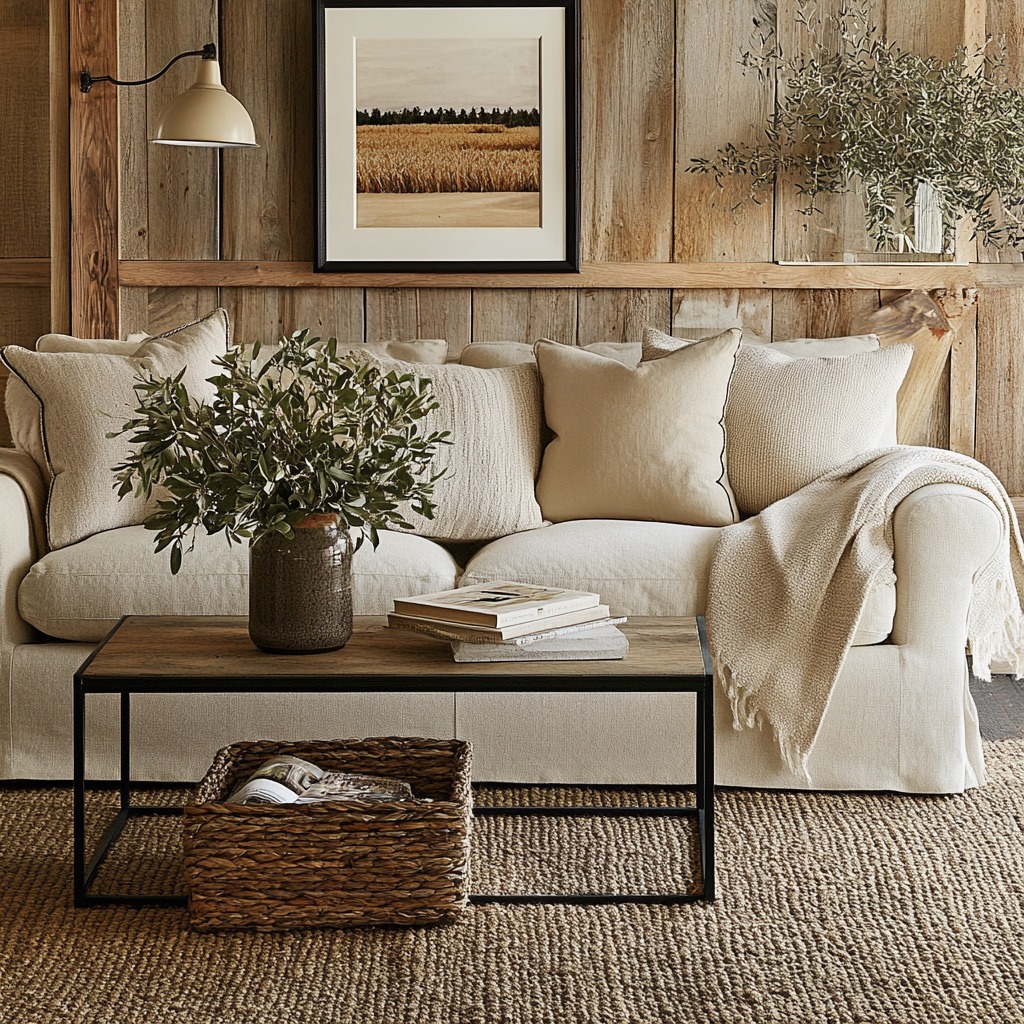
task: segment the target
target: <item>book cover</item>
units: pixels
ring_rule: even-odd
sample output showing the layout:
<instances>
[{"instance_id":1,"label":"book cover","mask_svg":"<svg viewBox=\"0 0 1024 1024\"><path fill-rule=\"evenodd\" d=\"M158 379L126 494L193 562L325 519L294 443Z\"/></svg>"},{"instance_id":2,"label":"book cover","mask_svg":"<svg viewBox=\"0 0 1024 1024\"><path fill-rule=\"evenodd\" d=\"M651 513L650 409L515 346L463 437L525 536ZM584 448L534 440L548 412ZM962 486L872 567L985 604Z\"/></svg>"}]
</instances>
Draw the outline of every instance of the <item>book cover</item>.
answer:
<instances>
[{"instance_id":1,"label":"book cover","mask_svg":"<svg viewBox=\"0 0 1024 1024\"><path fill-rule=\"evenodd\" d=\"M479 663L537 661L622 660L628 652L628 641L625 635L612 624L568 635L556 636L525 645L518 645L514 643L494 644L477 644L455 641L451 644L454 660L459 663Z\"/></svg>"},{"instance_id":2,"label":"book cover","mask_svg":"<svg viewBox=\"0 0 1024 1024\"><path fill-rule=\"evenodd\" d=\"M387 617L389 626L413 629L435 636L439 629L445 632L445 639L462 639L472 642L500 642L529 636L541 629L548 631L557 627L606 621L609 616L609 606L600 604L588 608L504 627L491 627L464 623L454 624L435 619L391 613Z\"/></svg>"},{"instance_id":3,"label":"book cover","mask_svg":"<svg viewBox=\"0 0 1024 1024\"><path fill-rule=\"evenodd\" d=\"M396 622L393 628L413 631L439 639L471 643L501 644L522 646L532 644L539 640L586 631L601 626L621 624L626 621L626 617L605 617L581 623L542 629L524 635L502 640L481 639L477 634L471 633L463 627L450 625L440 622L430 622L426 621L414 623L407 621Z\"/></svg>"},{"instance_id":4,"label":"book cover","mask_svg":"<svg viewBox=\"0 0 1024 1024\"><path fill-rule=\"evenodd\" d=\"M598 594L510 581L496 581L448 591L394 600L394 609L397 613L424 618L494 627L504 627L596 606L601 602Z\"/></svg>"}]
</instances>

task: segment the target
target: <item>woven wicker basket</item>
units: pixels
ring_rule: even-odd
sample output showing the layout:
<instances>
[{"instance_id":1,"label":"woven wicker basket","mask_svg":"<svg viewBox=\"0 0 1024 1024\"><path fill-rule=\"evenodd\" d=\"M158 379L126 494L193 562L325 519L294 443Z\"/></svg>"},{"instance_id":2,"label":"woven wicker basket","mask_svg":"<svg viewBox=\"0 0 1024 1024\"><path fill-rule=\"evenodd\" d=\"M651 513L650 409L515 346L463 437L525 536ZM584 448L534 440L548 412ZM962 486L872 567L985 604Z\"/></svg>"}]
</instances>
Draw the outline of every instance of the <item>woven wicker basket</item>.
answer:
<instances>
[{"instance_id":1,"label":"woven wicker basket","mask_svg":"<svg viewBox=\"0 0 1024 1024\"><path fill-rule=\"evenodd\" d=\"M367 739L286 743L265 741L235 744L220 751L184 813L184 866L192 928L199 930L232 929L282 930L296 928L388 924L410 925L451 922L467 904L469 888L469 843L472 814L470 745L465 741L391 737ZM241 805L220 803L236 782L271 757L283 754L304 758L329 771L352 771L405 779L419 800L390 802L350 801L300 805Z\"/></svg>"}]
</instances>

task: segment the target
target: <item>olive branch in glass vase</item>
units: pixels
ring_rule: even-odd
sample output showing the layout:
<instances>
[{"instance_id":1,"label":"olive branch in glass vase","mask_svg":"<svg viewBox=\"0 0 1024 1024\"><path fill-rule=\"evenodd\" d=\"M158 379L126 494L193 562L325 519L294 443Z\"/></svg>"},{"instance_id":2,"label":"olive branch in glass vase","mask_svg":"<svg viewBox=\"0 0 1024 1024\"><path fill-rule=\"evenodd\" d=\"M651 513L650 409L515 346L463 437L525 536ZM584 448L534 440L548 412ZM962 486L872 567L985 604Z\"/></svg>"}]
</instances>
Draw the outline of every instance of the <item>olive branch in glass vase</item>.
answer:
<instances>
[{"instance_id":1,"label":"olive branch in glass vase","mask_svg":"<svg viewBox=\"0 0 1024 1024\"><path fill-rule=\"evenodd\" d=\"M821 212L816 202L821 194L859 190L863 195L868 233L879 250L914 249L912 226L924 203L931 203L941 215L942 252L949 247L957 220L967 217L984 245L1024 249L1024 94L1006 76L1005 48L990 41L976 52L961 46L948 58L915 55L884 39L880 30L869 22L864 4L850 4L840 13L823 17L813 2L799 3L795 16L806 40L799 53L785 54L774 35L762 36L757 47L742 54L740 64L757 72L764 84L776 83L778 96L773 114L753 144L727 144L711 156L692 159L688 171L711 175L720 186L726 175L745 175L750 179L749 199L760 202L782 175L792 176L806 216Z\"/></svg>"},{"instance_id":2,"label":"olive branch in glass vase","mask_svg":"<svg viewBox=\"0 0 1024 1024\"><path fill-rule=\"evenodd\" d=\"M380 530L409 527L402 508L433 519L432 491L440 473L431 474L431 462L439 444L448 443L448 431L422 432L420 423L437 405L428 379L350 354L339 354L337 340L322 341L303 329L284 339L269 360L261 357L259 343L249 353L235 347L214 362L223 372L211 379L217 394L208 404L189 397L179 374L173 379L140 379L135 385L139 407L116 435L127 434L135 447L131 455L114 468L119 497L133 494L148 499L157 491L156 509L146 517L145 527L156 532L156 551L170 548L171 572L179 572L187 538L201 526L210 534L224 532L230 542L253 541L272 532L291 539L295 526L312 515L330 513L354 536L356 549L366 537L376 547Z\"/></svg>"}]
</instances>

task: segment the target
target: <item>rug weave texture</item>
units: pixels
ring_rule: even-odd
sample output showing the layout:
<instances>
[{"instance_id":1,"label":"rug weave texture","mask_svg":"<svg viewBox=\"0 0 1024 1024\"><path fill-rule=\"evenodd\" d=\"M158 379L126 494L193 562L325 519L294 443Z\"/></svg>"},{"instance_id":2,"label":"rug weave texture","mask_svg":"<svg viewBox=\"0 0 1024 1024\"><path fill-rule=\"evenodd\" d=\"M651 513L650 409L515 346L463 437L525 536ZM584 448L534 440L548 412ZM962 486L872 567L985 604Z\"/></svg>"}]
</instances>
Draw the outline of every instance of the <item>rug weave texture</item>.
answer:
<instances>
[{"instance_id":1,"label":"rug weave texture","mask_svg":"<svg viewBox=\"0 0 1024 1024\"><path fill-rule=\"evenodd\" d=\"M675 1024L679 1022L993 1022L1024 1022L1024 978L1020 954L1024 925L1024 743L987 743L988 785L953 798L722 790L718 798L718 899L712 906L473 906L455 926L263 933L190 933L184 909L71 908L70 877L71 796L67 787L6 788L0 797L0 1021L21 1024L124 1024L364 1024ZM483 821L474 837L475 888L506 892L520 885L589 887L603 881L629 888L648 882L685 888L693 864L684 821L531 821L503 818ZM131 870L133 884L178 885L175 819L154 819L132 832L133 850L113 858L102 881L112 888ZM508 802L524 795L515 789L481 788L477 801ZM582 795L546 790L549 800ZM160 797L175 803L184 795L171 790Z\"/></svg>"}]
</instances>

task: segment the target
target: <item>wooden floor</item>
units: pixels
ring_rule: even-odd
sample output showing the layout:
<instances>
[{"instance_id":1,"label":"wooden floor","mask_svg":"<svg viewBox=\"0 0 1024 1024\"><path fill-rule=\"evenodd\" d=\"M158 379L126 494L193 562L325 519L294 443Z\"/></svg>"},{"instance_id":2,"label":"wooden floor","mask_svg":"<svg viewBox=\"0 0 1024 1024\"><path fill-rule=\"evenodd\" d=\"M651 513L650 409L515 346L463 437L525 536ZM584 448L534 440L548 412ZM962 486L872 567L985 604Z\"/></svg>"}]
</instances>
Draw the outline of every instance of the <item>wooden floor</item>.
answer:
<instances>
[{"instance_id":1,"label":"wooden floor","mask_svg":"<svg viewBox=\"0 0 1024 1024\"><path fill-rule=\"evenodd\" d=\"M1007 675L994 675L991 682L972 679L971 691L979 713L982 737L989 740L1016 738L1024 739L1024 680L1015 680Z\"/></svg>"},{"instance_id":2,"label":"wooden floor","mask_svg":"<svg viewBox=\"0 0 1024 1024\"><path fill-rule=\"evenodd\" d=\"M982 738L993 740L1012 738L1024 738L1024 680L1014 680L1010 675L993 675L992 682L984 682L972 677L971 691L979 713ZM1020 524L1024 529L1024 496L1011 497Z\"/></svg>"}]
</instances>

